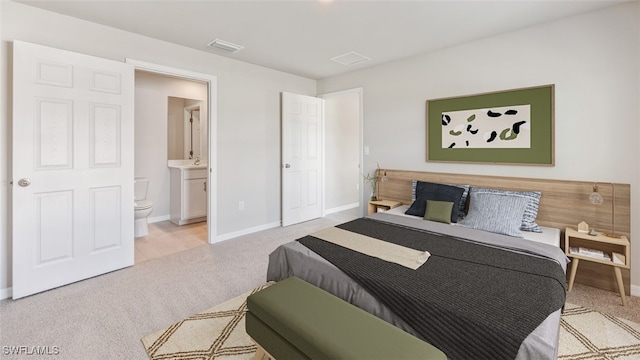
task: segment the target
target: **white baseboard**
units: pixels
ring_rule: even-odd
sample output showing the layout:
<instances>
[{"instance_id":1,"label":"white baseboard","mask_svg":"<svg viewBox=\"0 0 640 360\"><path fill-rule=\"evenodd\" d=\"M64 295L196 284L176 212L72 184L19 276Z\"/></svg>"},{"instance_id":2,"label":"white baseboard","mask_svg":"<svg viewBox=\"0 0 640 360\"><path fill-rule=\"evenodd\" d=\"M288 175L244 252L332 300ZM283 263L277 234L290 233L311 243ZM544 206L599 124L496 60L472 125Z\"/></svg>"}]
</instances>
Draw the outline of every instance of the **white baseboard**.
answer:
<instances>
[{"instance_id":1,"label":"white baseboard","mask_svg":"<svg viewBox=\"0 0 640 360\"><path fill-rule=\"evenodd\" d=\"M216 236L214 242L215 243L227 240L241 236L246 235L265 230L281 226L281 222L279 221L254 227L242 230L221 235Z\"/></svg>"},{"instance_id":2,"label":"white baseboard","mask_svg":"<svg viewBox=\"0 0 640 360\"><path fill-rule=\"evenodd\" d=\"M12 288L10 287L8 288L0 289L0 300L2 300L7 299L12 297Z\"/></svg>"},{"instance_id":3,"label":"white baseboard","mask_svg":"<svg viewBox=\"0 0 640 360\"><path fill-rule=\"evenodd\" d=\"M355 203L354 203L338 207L330 209L325 209L325 214L330 214L347 210L359 207L359 203L357 202Z\"/></svg>"},{"instance_id":4,"label":"white baseboard","mask_svg":"<svg viewBox=\"0 0 640 360\"><path fill-rule=\"evenodd\" d=\"M636 296L640 297L640 286L636 285L631 285L630 288L630 292L632 296Z\"/></svg>"},{"instance_id":5,"label":"white baseboard","mask_svg":"<svg viewBox=\"0 0 640 360\"><path fill-rule=\"evenodd\" d=\"M148 223L152 223L164 221L170 220L170 216L168 215L163 215L165 216L161 216L151 217L147 218Z\"/></svg>"},{"instance_id":6,"label":"white baseboard","mask_svg":"<svg viewBox=\"0 0 640 360\"><path fill-rule=\"evenodd\" d=\"M241 236L246 235L265 230L281 226L281 222L280 221L249 228L234 232L216 236L214 242L215 243L227 240ZM325 209L325 215L359 207L359 203L358 202L346 205L330 209Z\"/></svg>"}]
</instances>

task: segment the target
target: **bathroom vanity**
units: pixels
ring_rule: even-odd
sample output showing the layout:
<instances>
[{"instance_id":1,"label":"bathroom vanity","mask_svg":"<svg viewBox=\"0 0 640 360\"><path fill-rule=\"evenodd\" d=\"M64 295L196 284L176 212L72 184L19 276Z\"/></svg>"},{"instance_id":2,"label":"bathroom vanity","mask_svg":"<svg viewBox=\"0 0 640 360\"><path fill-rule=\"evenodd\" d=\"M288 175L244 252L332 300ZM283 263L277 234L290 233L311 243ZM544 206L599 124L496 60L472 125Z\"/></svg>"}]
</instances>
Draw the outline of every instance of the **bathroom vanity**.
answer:
<instances>
[{"instance_id":1,"label":"bathroom vanity","mask_svg":"<svg viewBox=\"0 0 640 360\"><path fill-rule=\"evenodd\" d=\"M174 223L180 225L203 221L206 221L207 211L207 168L206 164L195 165L191 164L170 164L170 220Z\"/></svg>"}]
</instances>

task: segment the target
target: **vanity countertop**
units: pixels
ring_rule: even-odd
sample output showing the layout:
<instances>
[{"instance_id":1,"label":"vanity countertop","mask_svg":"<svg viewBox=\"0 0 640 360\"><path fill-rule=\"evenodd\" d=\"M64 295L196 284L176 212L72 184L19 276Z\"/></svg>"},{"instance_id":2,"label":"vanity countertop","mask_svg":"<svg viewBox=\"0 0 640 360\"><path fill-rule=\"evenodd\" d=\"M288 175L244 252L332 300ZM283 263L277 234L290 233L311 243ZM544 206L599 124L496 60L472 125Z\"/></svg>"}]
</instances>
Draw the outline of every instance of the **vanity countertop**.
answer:
<instances>
[{"instance_id":1,"label":"vanity countertop","mask_svg":"<svg viewBox=\"0 0 640 360\"><path fill-rule=\"evenodd\" d=\"M197 165L193 164L194 160L169 160L168 163L168 167L170 168L185 169L207 169L207 163L201 163Z\"/></svg>"}]
</instances>

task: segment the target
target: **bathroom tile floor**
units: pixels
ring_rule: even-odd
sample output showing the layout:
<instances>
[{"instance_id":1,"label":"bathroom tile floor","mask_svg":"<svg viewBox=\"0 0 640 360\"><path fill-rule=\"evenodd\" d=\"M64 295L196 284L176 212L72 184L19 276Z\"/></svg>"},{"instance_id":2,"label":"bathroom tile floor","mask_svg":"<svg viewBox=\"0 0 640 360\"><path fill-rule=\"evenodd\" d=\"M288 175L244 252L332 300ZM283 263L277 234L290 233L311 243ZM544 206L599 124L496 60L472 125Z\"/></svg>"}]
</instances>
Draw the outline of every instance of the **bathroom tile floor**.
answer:
<instances>
[{"instance_id":1,"label":"bathroom tile floor","mask_svg":"<svg viewBox=\"0 0 640 360\"><path fill-rule=\"evenodd\" d=\"M137 264L151 259L165 256L171 254L207 244L207 222L201 222L179 226L169 221L164 221L149 224L149 235L135 239L135 264Z\"/></svg>"}]
</instances>

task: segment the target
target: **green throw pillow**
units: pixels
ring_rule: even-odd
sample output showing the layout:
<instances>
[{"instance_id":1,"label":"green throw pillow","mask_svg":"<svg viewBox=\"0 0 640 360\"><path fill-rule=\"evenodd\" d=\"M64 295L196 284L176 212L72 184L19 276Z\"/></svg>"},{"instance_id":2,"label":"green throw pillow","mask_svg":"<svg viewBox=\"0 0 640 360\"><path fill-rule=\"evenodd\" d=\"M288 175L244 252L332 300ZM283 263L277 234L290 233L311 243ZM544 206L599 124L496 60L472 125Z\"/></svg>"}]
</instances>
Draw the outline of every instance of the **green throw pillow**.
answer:
<instances>
[{"instance_id":1,"label":"green throw pillow","mask_svg":"<svg viewBox=\"0 0 640 360\"><path fill-rule=\"evenodd\" d=\"M427 200L426 205L426 209L424 217L425 220L435 221L450 224L451 222L451 217L453 206L453 202L431 200Z\"/></svg>"}]
</instances>

